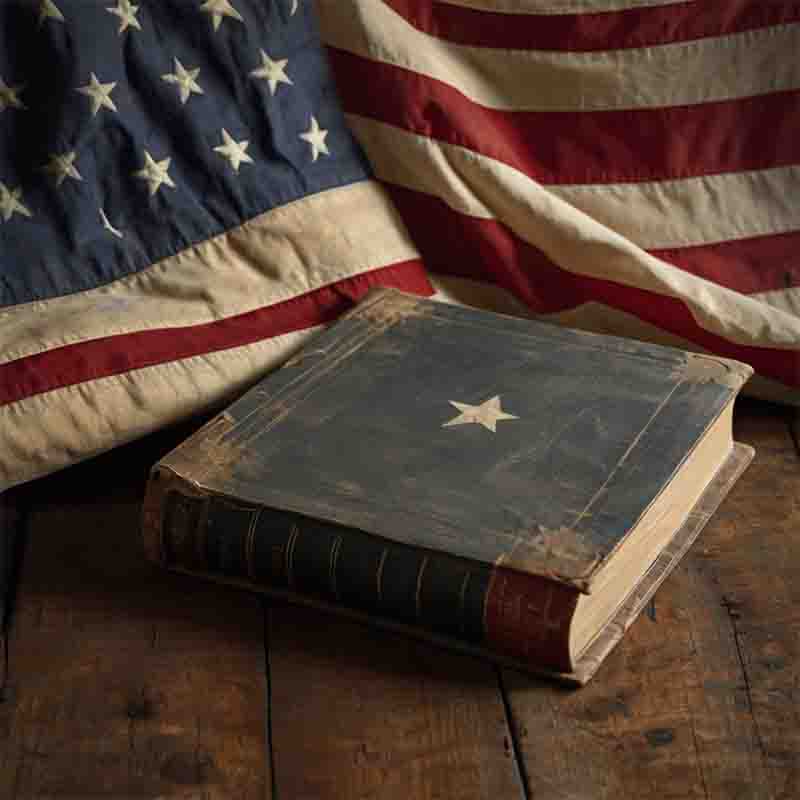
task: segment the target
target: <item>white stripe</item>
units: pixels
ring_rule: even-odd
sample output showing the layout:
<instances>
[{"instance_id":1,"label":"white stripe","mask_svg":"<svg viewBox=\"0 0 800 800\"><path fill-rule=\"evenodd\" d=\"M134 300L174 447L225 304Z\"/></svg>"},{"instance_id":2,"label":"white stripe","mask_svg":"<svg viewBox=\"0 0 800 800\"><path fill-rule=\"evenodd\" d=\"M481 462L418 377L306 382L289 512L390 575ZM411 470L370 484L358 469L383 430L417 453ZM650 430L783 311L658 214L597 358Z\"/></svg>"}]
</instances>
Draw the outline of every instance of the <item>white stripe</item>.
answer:
<instances>
[{"instance_id":1,"label":"white stripe","mask_svg":"<svg viewBox=\"0 0 800 800\"><path fill-rule=\"evenodd\" d=\"M683 271L646 253L638 246L515 169L461 147L444 144L371 120L351 115L349 122L380 178L404 187L440 197L453 209L470 216L501 221L519 237L540 249L556 264L573 272L682 299L702 328L735 343L795 349L800 345L800 319ZM640 213L635 204L629 206L629 214ZM743 218L749 209L743 209L736 219Z\"/></svg>"},{"instance_id":2,"label":"white stripe","mask_svg":"<svg viewBox=\"0 0 800 800\"><path fill-rule=\"evenodd\" d=\"M494 285L443 275L434 274L429 277L437 292L433 297L436 301L470 306L508 315L539 319L570 327L607 335L622 336L701 353L709 352L696 344L646 322L633 315L598 302L589 302L568 310L548 315L534 315L509 292ZM777 402L800 406L800 391L786 386L778 381L754 374L742 390L744 394Z\"/></svg>"},{"instance_id":3,"label":"white stripe","mask_svg":"<svg viewBox=\"0 0 800 800\"><path fill-rule=\"evenodd\" d=\"M50 349L97 338L147 330L196 325L235 316L305 294L326 285L389 264L417 258L417 252L383 190L375 181L366 181L307 197L259 216L236 228L166 259L138 273L98 289L0 310L0 364Z\"/></svg>"},{"instance_id":4,"label":"white stripe","mask_svg":"<svg viewBox=\"0 0 800 800\"><path fill-rule=\"evenodd\" d=\"M800 189L800 165L753 171L721 174L669 180L632 183L580 185L548 185L548 191L646 249L661 249L713 243L800 230L800 205L797 200Z\"/></svg>"},{"instance_id":5,"label":"white stripe","mask_svg":"<svg viewBox=\"0 0 800 800\"><path fill-rule=\"evenodd\" d=\"M757 171L730 173L670 180L629 183L573 185L547 185L546 191L645 249L664 249L708 244L800 230L800 205L796 201L800 188L800 166L788 166ZM383 179L433 194L445 194L450 205L472 216L493 218L493 213L482 200L481 187L463 179L444 189L441 182L443 171L431 168L431 162L449 161L462 177L470 170L477 174L489 173L516 195L524 195L532 186L541 191L540 185L515 168L467 149L441 142L357 115L348 115L349 121Z\"/></svg>"},{"instance_id":6,"label":"white stripe","mask_svg":"<svg viewBox=\"0 0 800 800\"><path fill-rule=\"evenodd\" d=\"M0 491L85 459L177 421L232 401L236 395L268 369L276 366L297 351L319 328L289 334L241 347L162 364L75 385L37 395L0 407Z\"/></svg>"},{"instance_id":7,"label":"white stripe","mask_svg":"<svg viewBox=\"0 0 800 800\"><path fill-rule=\"evenodd\" d=\"M787 313L792 314L800 318L800 287L792 287L783 289L753 294L751 297L758 300L763 303Z\"/></svg>"},{"instance_id":8,"label":"white stripe","mask_svg":"<svg viewBox=\"0 0 800 800\"><path fill-rule=\"evenodd\" d=\"M742 98L774 91L800 88L800 59L787 56L800 51L800 25L775 26L729 35L649 47L578 53L484 48L451 43L417 30L391 8L376 0L319 0L323 40L331 46L420 73L455 87L475 102L491 108L504 110L565 111L661 107Z\"/></svg>"},{"instance_id":9,"label":"white stripe","mask_svg":"<svg viewBox=\"0 0 800 800\"><path fill-rule=\"evenodd\" d=\"M624 10L633 8L654 7L674 5L689 5L697 0L561 0L557 3L553 0L438 0L443 3L478 10L512 14L548 15L578 13L593 13Z\"/></svg>"}]
</instances>

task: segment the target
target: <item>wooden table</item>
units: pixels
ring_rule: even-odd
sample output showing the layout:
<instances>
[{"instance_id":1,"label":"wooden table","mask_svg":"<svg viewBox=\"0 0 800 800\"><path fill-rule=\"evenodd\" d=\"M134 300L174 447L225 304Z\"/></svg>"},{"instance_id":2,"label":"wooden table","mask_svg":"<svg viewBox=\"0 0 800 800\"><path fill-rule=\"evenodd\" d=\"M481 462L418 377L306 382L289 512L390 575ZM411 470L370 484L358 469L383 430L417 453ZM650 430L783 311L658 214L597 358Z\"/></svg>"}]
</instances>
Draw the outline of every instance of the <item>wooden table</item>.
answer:
<instances>
[{"instance_id":1,"label":"wooden table","mask_svg":"<svg viewBox=\"0 0 800 800\"><path fill-rule=\"evenodd\" d=\"M698 798L800 799L800 457L790 411L766 404L741 400L736 415L736 437L757 447L756 459L692 550L588 687L568 690L460 655L247 593L161 572L147 563L140 552L138 512L148 466L188 431L160 434L14 492L12 499L27 511L27 535L15 621L8 638L7 681L0 709L0 798L242 800L254 798L400 798L572 800Z\"/></svg>"}]
</instances>

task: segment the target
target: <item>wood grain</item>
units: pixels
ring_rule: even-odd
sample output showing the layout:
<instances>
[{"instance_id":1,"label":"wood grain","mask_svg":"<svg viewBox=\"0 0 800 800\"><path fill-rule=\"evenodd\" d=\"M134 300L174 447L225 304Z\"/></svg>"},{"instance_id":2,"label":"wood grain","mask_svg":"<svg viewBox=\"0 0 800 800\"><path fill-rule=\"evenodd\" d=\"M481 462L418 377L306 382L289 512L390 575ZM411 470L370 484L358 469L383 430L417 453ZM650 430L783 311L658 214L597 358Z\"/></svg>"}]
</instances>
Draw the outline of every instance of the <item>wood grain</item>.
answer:
<instances>
[{"instance_id":1,"label":"wood grain","mask_svg":"<svg viewBox=\"0 0 800 800\"><path fill-rule=\"evenodd\" d=\"M800 456L790 434L794 416L785 409L751 401L738 401L736 437L757 447L757 457L681 565L587 688L571 691L472 659L308 609L265 603L261 598L161 572L143 561L139 546L138 513L146 467L187 432L129 447L31 486L21 500L35 509L31 515L17 618L10 639L10 682L0 707L0 797L15 800L111 798L206 800L276 797L303 800L337 798L535 798L539 800L604 800L690 798L792 800L800 795Z\"/></svg>"},{"instance_id":2,"label":"wood grain","mask_svg":"<svg viewBox=\"0 0 800 800\"><path fill-rule=\"evenodd\" d=\"M782 410L763 407L740 418L737 428L738 438L760 442L760 459L755 464L749 480L733 497L718 525L718 557L713 560L713 572L731 621L743 667L747 700L756 724L760 748L768 771L769 787L776 800L789 800L800 796L800 452L782 436L778 419ZM794 412L785 412L792 419Z\"/></svg>"},{"instance_id":3,"label":"wood grain","mask_svg":"<svg viewBox=\"0 0 800 800\"><path fill-rule=\"evenodd\" d=\"M736 438L757 447L756 458L685 560L657 594L653 608L637 621L588 687L577 692L566 692L508 671L504 676L530 796L543 800L581 800L667 798L781 798L800 797L798 782L800 645L797 639L800 549L798 501L800 494L800 462L794 449L784 409L745 401L736 414Z\"/></svg>"},{"instance_id":4,"label":"wood grain","mask_svg":"<svg viewBox=\"0 0 800 800\"><path fill-rule=\"evenodd\" d=\"M519 778L495 669L487 664L390 633L383 632L308 609L276 605L269 612L271 718L276 796L296 800L323 800L361 798L415 800L525 797Z\"/></svg>"},{"instance_id":5,"label":"wood grain","mask_svg":"<svg viewBox=\"0 0 800 800\"><path fill-rule=\"evenodd\" d=\"M163 573L145 562L140 550L139 513L146 467L172 442L161 440L123 449L28 487L36 505L30 521L17 614L9 645L10 686L4 703L0 704L0 797L11 799L168 798L215 800L264 798L269 786L264 723L265 693L263 623L259 601L238 592Z\"/></svg>"}]
</instances>

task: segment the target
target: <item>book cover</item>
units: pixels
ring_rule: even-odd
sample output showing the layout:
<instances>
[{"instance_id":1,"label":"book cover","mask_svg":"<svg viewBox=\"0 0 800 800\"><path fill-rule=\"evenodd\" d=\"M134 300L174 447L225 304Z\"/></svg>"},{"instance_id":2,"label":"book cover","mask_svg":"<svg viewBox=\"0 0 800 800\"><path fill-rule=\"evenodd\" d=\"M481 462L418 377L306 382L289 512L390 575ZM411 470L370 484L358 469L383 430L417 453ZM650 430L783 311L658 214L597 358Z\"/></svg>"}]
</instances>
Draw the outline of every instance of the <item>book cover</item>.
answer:
<instances>
[{"instance_id":1,"label":"book cover","mask_svg":"<svg viewBox=\"0 0 800 800\"><path fill-rule=\"evenodd\" d=\"M154 471L145 508L144 534L148 554L168 566L266 587L426 631L564 675L578 675L577 659L569 653L564 633L582 595L592 595L596 581L714 423L726 411L752 370L740 362L437 303L391 290L378 290L160 462ZM690 505L710 507L719 500L752 455L731 442L728 421L728 445ZM690 506L677 524L671 545L700 531ZM658 582L647 563L636 580L639 590Z\"/></svg>"}]
</instances>

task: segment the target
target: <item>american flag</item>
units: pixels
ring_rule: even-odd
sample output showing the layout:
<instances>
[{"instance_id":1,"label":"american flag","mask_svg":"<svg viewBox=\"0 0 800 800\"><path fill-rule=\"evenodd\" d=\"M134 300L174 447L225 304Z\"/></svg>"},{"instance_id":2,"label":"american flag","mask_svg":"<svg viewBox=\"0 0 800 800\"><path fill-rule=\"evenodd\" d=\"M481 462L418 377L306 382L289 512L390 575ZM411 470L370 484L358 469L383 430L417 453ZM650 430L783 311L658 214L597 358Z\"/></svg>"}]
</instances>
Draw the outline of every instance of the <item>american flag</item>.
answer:
<instances>
[{"instance_id":1,"label":"american flag","mask_svg":"<svg viewBox=\"0 0 800 800\"><path fill-rule=\"evenodd\" d=\"M793 403L800 401L800 58L800 3L783 0L316 0L0 0L0 489L59 468L235 396L376 284L431 294L420 251L442 299L473 303L609 333L618 333L736 357L756 367L751 390ZM317 14L328 56L319 42Z\"/></svg>"},{"instance_id":2,"label":"american flag","mask_svg":"<svg viewBox=\"0 0 800 800\"><path fill-rule=\"evenodd\" d=\"M348 119L380 179L384 180L443 295L525 310L557 322L725 355L751 364L757 371L751 391L797 404L800 397L800 23L800 2L773 0L320 0L321 21Z\"/></svg>"},{"instance_id":3,"label":"american flag","mask_svg":"<svg viewBox=\"0 0 800 800\"><path fill-rule=\"evenodd\" d=\"M318 326L333 319L376 283L430 295L432 291L416 251L344 123L310 0L10 0L0 0L0 489L62 467L229 398L294 351Z\"/></svg>"}]
</instances>

